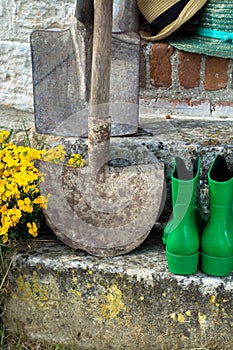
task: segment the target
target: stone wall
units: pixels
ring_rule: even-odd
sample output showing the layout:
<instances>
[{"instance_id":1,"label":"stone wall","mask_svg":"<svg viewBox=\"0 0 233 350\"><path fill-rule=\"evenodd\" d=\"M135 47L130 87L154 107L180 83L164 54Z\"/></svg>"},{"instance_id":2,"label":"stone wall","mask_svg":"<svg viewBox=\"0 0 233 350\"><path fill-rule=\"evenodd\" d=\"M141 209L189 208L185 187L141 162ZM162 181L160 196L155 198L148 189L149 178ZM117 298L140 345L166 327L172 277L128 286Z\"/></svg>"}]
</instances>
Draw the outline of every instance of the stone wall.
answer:
<instances>
[{"instance_id":1,"label":"stone wall","mask_svg":"<svg viewBox=\"0 0 233 350\"><path fill-rule=\"evenodd\" d=\"M33 113L33 100L32 81L31 66L30 35L33 30L57 28L62 29L70 27L75 18L75 13L77 0L56 0L25 1L19 0L1 0L0 5L0 109L7 108L13 108ZM137 31L138 27L136 0L114 0L113 17L114 15L113 31L117 32L126 30L131 31ZM15 111L10 110L11 115L15 115Z\"/></svg>"},{"instance_id":2,"label":"stone wall","mask_svg":"<svg viewBox=\"0 0 233 350\"><path fill-rule=\"evenodd\" d=\"M141 85L141 98L145 104L166 112L171 113L195 116L197 115L219 117L228 117L232 115L233 105L232 60L204 56L175 50L165 42L151 43L142 41L140 87ZM0 5L0 109L2 118L8 122L12 119L23 121L24 113L19 115L19 111L24 111L27 120L33 121L33 100L30 43L30 35L33 30L57 28L64 29L69 27L75 19L76 0L50 0L30 1L14 0L1 0ZM114 0L114 31L118 32L126 30L133 31L138 31L138 14L135 0Z\"/></svg>"},{"instance_id":3,"label":"stone wall","mask_svg":"<svg viewBox=\"0 0 233 350\"><path fill-rule=\"evenodd\" d=\"M32 112L33 110L33 99L31 69L30 44L29 45L30 34L33 30L57 27L62 28L66 28L73 19L75 14L76 0L71 0L65 1L61 0L53 1L44 0L36 1L8 0L1 0L0 9L0 91L0 105L7 107L11 107Z\"/></svg>"}]
</instances>

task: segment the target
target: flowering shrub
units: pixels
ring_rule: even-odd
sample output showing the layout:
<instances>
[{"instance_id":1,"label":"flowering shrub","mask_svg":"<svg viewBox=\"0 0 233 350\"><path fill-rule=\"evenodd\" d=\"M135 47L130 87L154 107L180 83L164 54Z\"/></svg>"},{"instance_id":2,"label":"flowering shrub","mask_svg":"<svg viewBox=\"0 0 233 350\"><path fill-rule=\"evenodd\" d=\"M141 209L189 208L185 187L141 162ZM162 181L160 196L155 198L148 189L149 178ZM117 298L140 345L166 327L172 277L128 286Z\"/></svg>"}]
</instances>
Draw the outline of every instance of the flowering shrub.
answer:
<instances>
[{"instance_id":1,"label":"flowering shrub","mask_svg":"<svg viewBox=\"0 0 233 350\"><path fill-rule=\"evenodd\" d=\"M46 197L40 195L39 186L40 181L44 181L43 176L35 165L34 161L41 160L56 163L64 162L66 153L63 146L58 146L48 150L37 150L33 148L24 146L18 146L9 141L11 133L2 129L0 132L0 243L4 244L13 239L24 239L37 236L43 217L43 209L46 209L49 197L49 193ZM72 154L67 165L77 167L85 166L85 160L78 154Z\"/></svg>"}]
</instances>

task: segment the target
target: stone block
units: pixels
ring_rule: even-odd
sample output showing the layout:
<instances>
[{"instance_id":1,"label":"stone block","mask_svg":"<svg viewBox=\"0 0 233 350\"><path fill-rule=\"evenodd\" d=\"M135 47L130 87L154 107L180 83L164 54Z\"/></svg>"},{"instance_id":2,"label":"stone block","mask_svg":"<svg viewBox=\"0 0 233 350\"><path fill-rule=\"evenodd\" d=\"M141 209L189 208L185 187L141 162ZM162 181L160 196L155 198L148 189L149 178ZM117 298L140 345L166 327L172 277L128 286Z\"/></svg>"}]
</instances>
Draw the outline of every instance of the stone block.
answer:
<instances>
[{"instance_id":1,"label":"stone block","mask_svg":"<svg viewBox=\"0 0 233 350\"><path fill-rule=\"evenodd\" d=\"M75 16L76 0L66 0L68 1L61 0L50 2L45 0L37 1L15 1L1 0L0 9L0 40L9 41L14 41L28 43L30 34L34 30L52 28L54 27L64 29L68 27Z\"/></svg>"},{"instance_id":2,"label":"stone block","mask_svg":"<svg viewBox=\"0 0 233 350\"><path fill-rule=\"evenodd\" d=\"M233 102L219 101L217 101L217 102L213 104L212 112L212 116L215 117L220 117L225 118L233 115Z\"/></svg>"},{"instance_id":3,"label":"stone block","mask_svg":"<svg viewBox=\"0 0 233 350\"><path fill-rule=\"evenodd\" d=\"M16 131L21 129L22 130L24 125L27 130L35 128L34 117L33 111L29 112L27 111L14 108L10 108L10 107L6 105L0 104L1 125L3 127L11 128L15 130Z\"/></svg>"},{"instance_id":4,"label":"stone block","mask_svg":"<svg viewBox=\"0 0 233 350\"><path fill-rule=\"evenodd\" d=\"M199 348L231 350L233 341L232 328L233 320L232 275L226 278L217 278L209 277L199 272L192 276L176 276L168 272L164 249L160 242L161 233L158 227L143 245L132 253L119 257L101 259L89 256L79 251L75 252L52 239L42 242L33 242L30 251L21 251L15 255L9 276L10 289L5 301L6 310L4 314L5 326L9 333L9 350L15 350L14 338L19 333L25 344L52 345L56 343L78 350L100 349L129 350L139 350L184 349Z\"/></svg>"},{"instance_id":5,"label":"stone block","mask_svg":"<svg viewBox=\"0 0 233 350\"><path fill-rule=\"evenodd\" d=\"M210 108L210 104L209 100L204 100L200 99L196 100L188 99L176 98L167 98L147 99L141 100L142 105L147 105L156 109L157 109L158 113L167 114L171 114L196 117L201 116L210 116L211 114Z\"/></svg>"},{"instance_id":6,"label":"stone block","mask_svg":"<svg viewBox=\"0 0 233 350\"><path fill-rule=\"evenodd\" d=\"M22 110L33 110L33 92L32 87L31 66L31 62L30 49L29 45L25 43L0 41L1 62L0 69L0 104L10 107L15 107Z\"/></svg>"}]
</instances>

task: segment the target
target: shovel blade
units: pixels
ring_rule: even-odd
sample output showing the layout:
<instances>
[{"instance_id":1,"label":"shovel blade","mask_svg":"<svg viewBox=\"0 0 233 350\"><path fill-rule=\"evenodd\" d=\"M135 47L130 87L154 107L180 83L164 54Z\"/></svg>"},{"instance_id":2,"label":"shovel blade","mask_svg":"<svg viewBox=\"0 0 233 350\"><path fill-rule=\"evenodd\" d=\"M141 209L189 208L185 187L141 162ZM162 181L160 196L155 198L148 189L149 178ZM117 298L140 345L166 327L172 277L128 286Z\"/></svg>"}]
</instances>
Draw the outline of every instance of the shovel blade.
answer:
<instances>
[{"instance_id":1,"label":"shovel blade","mask_svg":"<svg viewBox=\"0 0 233 350\"><path fill-rule=\"evenodd\" d=\"M90 73L85 65L85 58L81 61L77 62L77 57L75 45L72 35L72 31L69 29L67 30L59 30L53 31L42 30L34 31L31 35L32 70L33 84L34 110L36 131L39 133L52 134L63 121L85 108L88 94L88 88ZM80 50L82 45L81 34L76 37L79 42ZM83 74L85 74L85 80Z\"/></svg>"},{"instance_id":2,"label":"shovel blade","mask_svg":"<svg viewBox=\"0 0 233 350\"><path fill-rule=\"evenodd\" d=\"M87 136L87 124L89 103L90 83L91 74L90 69L90 62L91 58L90 47L91 40L90 33L79 23L78 31L75 27L65 30L39 30L32 32L31 37L32 71L33 83L35 124L37 133L52 134L62 136ZM111 75L110 88L111 118L112 122L111 129L111 136L116 136L137 133L139 112L138 108L139 98L139 66L140 44L139 36L135 33L114 33L112 39ZM122 110L119 110L118 106L125 106L127 119L122 121ZM69 125L69 119L76 120L76 130Z\"/></svg>"},{"instance_id":3,"label":"shovel blade","mask_svg":"<svg viewBox=\"0 0 233 350\"><path fill-rule=\"evenodd\" d=\"M164 192L164 163L147 164L125 167L106 167L94 175L89 166L79 169L70 168L48 163L40 162L40 171L45 174L46 180L41 185L41 192L45 194L50 193L49 206L45 212L46 220L53 231L62 242L74 249L81 249L93 255L105 257L124 254L139 246L149 234L161 212L163 208Z\"/></svg>"}]
</instances>

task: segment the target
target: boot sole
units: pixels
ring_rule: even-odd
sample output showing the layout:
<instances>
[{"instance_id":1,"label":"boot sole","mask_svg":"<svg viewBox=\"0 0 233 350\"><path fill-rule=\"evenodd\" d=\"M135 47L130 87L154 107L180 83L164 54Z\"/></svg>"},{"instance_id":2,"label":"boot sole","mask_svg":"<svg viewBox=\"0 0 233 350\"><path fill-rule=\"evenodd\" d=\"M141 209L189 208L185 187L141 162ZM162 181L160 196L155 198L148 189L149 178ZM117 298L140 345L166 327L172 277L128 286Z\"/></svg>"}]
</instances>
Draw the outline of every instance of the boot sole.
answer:
<instances>
[{"instance_id":1,"label":"boot sole","mask_svg":"<svg viewBox=\"0 0 233 350\"><path fill-rule=\"evenodd\" d=\"M175 274L186 275L193 274L198 270L198 266L199 252L196 253L191 255L176 255L166 251L166 256L168 264L168 267L169 271Z\"/></svg>"},{"instance_id":2,"label":"boot sole","mask_svg":"<svg viewBox=\"0 0 233 350\"><path fill-rule=\"evenodd\" d=\"M216 257L208 255L203 252L201 252L201 261L202 271L207 274L213 276L221 277L228 276L233 270L233 256L225 257Z\"/></svg>"}]
</instances>

